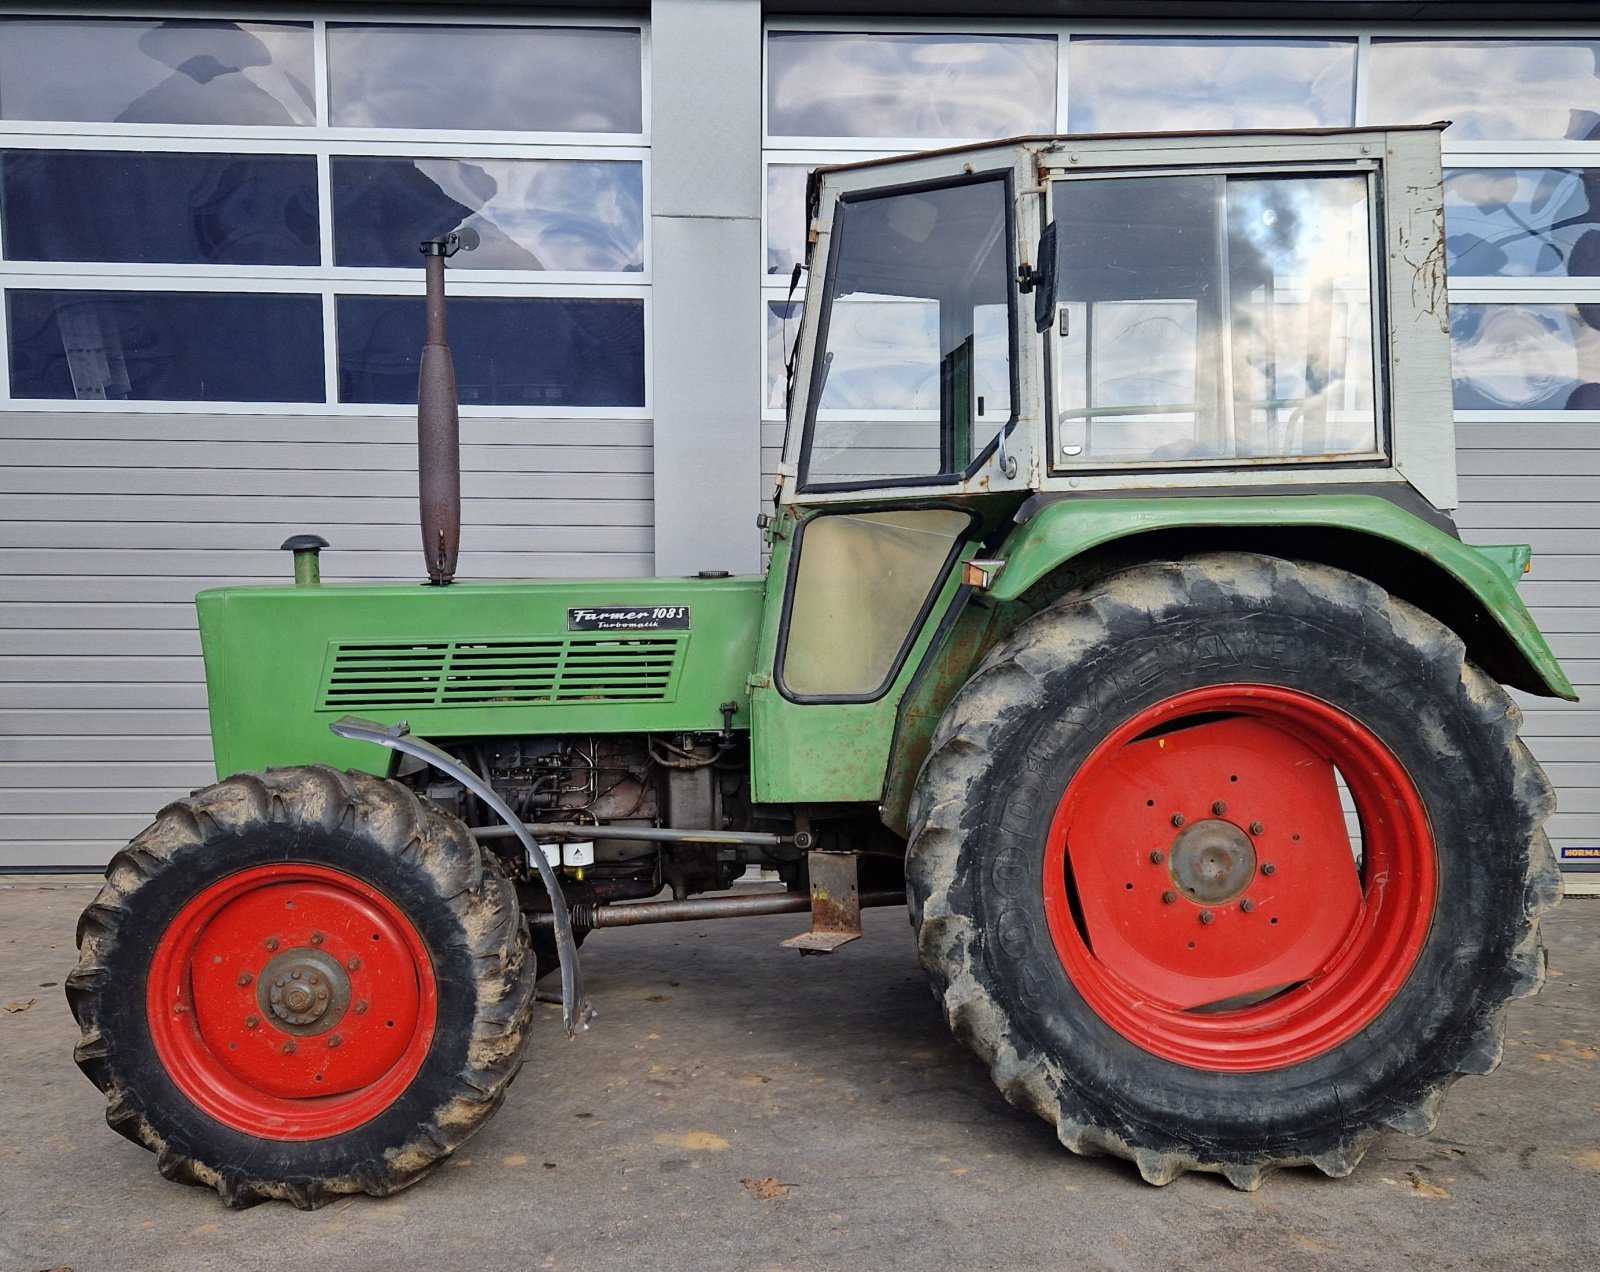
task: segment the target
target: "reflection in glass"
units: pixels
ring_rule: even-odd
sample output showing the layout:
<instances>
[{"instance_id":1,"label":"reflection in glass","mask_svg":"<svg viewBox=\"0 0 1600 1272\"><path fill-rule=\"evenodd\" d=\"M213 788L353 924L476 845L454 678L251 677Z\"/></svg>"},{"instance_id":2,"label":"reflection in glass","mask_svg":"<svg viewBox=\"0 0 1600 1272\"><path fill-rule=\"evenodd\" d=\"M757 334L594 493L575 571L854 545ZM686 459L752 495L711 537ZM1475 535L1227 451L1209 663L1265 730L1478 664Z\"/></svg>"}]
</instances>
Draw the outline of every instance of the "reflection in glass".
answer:
<instances>
[{"instance_id":1,"label":"reflection in glass","mask_svg":"<svg viewBox=\"0 0 1600 1272\"><path fill-rule=\"evenodd\" d=\"M312 30L310 24L174 19L0 17L0 119L140 124L309 125L314 123Z\"/></svg>"},{"instance_id":2,"label":"reflection in glass","mask_svg":"<svg viewBox=\"0 0 1600 1272\"><path fill-rule=\"evenodd\" d=\"M786 31L768 35L768 133L772 136L986 139L1055 131L1057 48L1055 36L1002 36L914 34L852 34Z\"/></svg>"},{"instance_id":3,"label":"reflection in glass","mask_svg":"<svg viewBox=\"0 0 1600 1272\"><path fill-rule=\"evenodd\" d=\"M802 306L801 301L787 302L769 302L767 306L766 351L767 408L781 411L786 408L787 362L792 353L799 328Z\"/></svg>"},{"instance_id":4,"label":"reflection in glass","mask_svg":"<svg viewBox=\"0 0 1600 1272\"><path fill-rule=\"evenodd\" d=\"M452 269L639 271L643 268L642 166L639 162L417 159L334 156L331 161L336 263L345 266L421 268L418 241L469 226L480 234L479 248L452 257Z\"/></svg>"},{"instance_id":5,"label":"reflection in glass","mask_svg":"<svg viewBox=\"0 0 1600 1272\"><path fill-rule=\"evenodd\" d=\"M318 296L278 294L18 290L6 292L12 397L18 398L153 401L317 402L324 398L321 302Z\"/></svg>"},{"instance_id":6,"label":"reflection in glass","mask_svg":"<svg viewBox=\"0 0 1600 1272\"><path fill-rule=\"evenodd\" d=\"M1589 305L1492 304L1459 304L1450 306L1455 407L1459 410L1600 410L1600 307Z\"/></svg>"},{"instance_id":7,"label":"reflection in glass","mask_svg":"<svg viewBox=\"0 0 1600 1272\"><path fill-rule=\"evenodd\" d=\"M1073 37L1068 46L1069 76L1068 125L1074 133L1270 128L1277 129L1344 126L1354 121L1355 40L1264 38L1190 40L1173 38Z\"/></svg>"},{"instance_id":8,"label":"reflection in glass","mask_svg":"<svg viewBox=\"0 0 1600 1272\"><path fill-rule=\"evenodd\" d=\"M1368 59L1366 119L1384 125L1452 120L1446 138L1451 142L1484 139L1593 140L1600 136L1600 40L1395 39L1373 38Z\"/></svg>"},{"instance_id":9,"label":"reflection in glass","mask_svg":"<svg viewBox=\"0 0 1600 1272\"><path fill-rule=\"evenodd\" d=\"M1130 463L1213 459L1301 458L1374 452L1376 445L1367 179L1357 175L1264 178L1199 175L1081 179L1056 186L1061 303L1052 335L1058 462Z\"/></svg>"},{"instance_id":10,"label":"reflection in glass","mask_svg":"<svg viewBox=\"0 0 1600 1272\"><path fill-rule=\"evenodd\" d=\"M0 150L0 206L4 213L4 251L9 260L314 266L319 263L316 160L309 156L136 152Z\"/></svg>"},{"instance_id":11,"label":"reflection in glass","mask_svg":"<svg viewBox=\"0 0 1600 1272\"><path fill-rule=\"evenodd\" d=\"M493 298L456 296L450 300L449 321L461 404L584 407L642 407L645 403L643 301L634 299ZM340 402L415 403L424 329L424 301L410 297L344 296L337 299Z\"/></svg>"},{"instance_id":12,"label":"reflection in glass","mask_svg":"<svg viewBox=\"0 0 1600 1272\"><path fill-rule=\"evenodd\" d=\"M1553 276L1594 277L1600 273L1600 169L1492 169L1448 170L1445 181L1445 204L1450 273L1461 276Z\"/></svg>"},{"instance_id":13,"label":"reflection in glass","mask_svg":"<svg viewBox=\"0 0 1600 1272\"><path fill-rule=\"evenodd\" d=\"M896 194L859 196L846 200L833 219L837 242L821 359L813 370L812 419L800 473L802 483L857 484L873 480L927 477L960 472L1009 420L1010 353L1008 319L1012 288L1008 260L1008 201L1005 181L984 180Z\"/></svg>"},{"instance_id":14,"label":"reflection in glass","mask_svg":"<svg viewBox=\"0 0 1600 1272\"><path fill-rule=\"evenodd\" d=\"M806 190L809 168L805 165L769 164L766 170L767 196L766 229L767 274L788 275L796 263L803 263L805 258L807 226L806 213Z\"/></svg>"},{"instance_id":15,"label":"reflection in glass","mask_svg":"<svg viewBox=\"0 0 1600 1272\"><path fill-rule=\"evenodd\" d=\"M348 25L330 22L327 32L332 124L343 127L637 133L642 131L642 72L640 31L633 28L525 27L457 25Z\"/></svg>"}]
</instances>

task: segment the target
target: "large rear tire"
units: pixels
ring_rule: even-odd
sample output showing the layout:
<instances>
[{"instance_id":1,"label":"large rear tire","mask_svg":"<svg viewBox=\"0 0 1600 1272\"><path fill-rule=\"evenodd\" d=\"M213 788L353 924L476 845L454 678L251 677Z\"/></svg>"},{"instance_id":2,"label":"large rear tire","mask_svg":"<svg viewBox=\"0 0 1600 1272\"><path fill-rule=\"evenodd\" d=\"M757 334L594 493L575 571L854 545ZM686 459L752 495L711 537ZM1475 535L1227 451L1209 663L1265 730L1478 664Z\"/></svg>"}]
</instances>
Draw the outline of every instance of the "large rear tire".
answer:
<instances>
[{"instance_id":1,"label":"large rear tire","mask_svg":"<svg viewBox=\"0 0 1600 1272\"><path fill-rule=\"evenodd\" d=\"M1336 1177L1351 1172L1380 1128L1430 1132L1445 1088L1462 1073L1487 1073L1500 1059L1502 1005L1537 989L1544 975L1536 919L1558 899L1561 884L1541 824L1554 806L1548 782L1516 736L1519 712L1443 626L1360 578L1326 567L1245 554L1213 554L1122 571L1032 617L988 657L942 718L912 804L908 891L922 959L954 1029L986 1062L1005 1097L1048 1118L1070 1150L1129 1157L1151 1184L1203 1169L1252 1190L1270 1168L1309 1163ZM1346 833L1340 783L1359 820L1359 835Z\"/></svg>"},{"instance_id":2,"label":"large rear tire","mask_svg":"<svg viewBox=\"0 0 1600 1272\"><path fill-rule=\"evenodd\" d=\"M533 1003L533 964L514 890L458 822L396 783L311 766L236 776L167 807L107 868L107 883L79 921L80 961L66 988L82 1036L74 1053L82 1070L107 1096L109 1125L157 1154L158 1168L167 1178L214 1188L231 1207L277 1197L309 1210L347 1193L390 1194L416 1181L476 1131L496 1109L518 1067Z\"/></svg>"}]
</instances>

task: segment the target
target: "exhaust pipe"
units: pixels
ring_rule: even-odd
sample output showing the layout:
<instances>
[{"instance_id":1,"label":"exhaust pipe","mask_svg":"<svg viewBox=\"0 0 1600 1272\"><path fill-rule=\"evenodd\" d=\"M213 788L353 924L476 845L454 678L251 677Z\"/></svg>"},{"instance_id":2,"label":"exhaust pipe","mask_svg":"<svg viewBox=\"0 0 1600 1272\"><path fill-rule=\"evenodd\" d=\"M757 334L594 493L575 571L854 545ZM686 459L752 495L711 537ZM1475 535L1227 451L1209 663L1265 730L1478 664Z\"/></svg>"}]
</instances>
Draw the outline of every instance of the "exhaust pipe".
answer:
<instances>
[{"instance_id":1,"label":"exhaust pipe","mask_svg":"<svg viewBox=\"0 0 1600 1272\"><path fill-rule=\"evenodd\" d=\"M430 584L442 586L452 582L458 557L460 525L460 469L458 400L456 376L447 337L444 286L444 261L458 250L474 250L480 241L476 230L464 229L421 242L420 249L425 258L426 302L426 337L421 357L418 394L418 465L420 517L424 555Z\"/></svg>"}]
</instances>

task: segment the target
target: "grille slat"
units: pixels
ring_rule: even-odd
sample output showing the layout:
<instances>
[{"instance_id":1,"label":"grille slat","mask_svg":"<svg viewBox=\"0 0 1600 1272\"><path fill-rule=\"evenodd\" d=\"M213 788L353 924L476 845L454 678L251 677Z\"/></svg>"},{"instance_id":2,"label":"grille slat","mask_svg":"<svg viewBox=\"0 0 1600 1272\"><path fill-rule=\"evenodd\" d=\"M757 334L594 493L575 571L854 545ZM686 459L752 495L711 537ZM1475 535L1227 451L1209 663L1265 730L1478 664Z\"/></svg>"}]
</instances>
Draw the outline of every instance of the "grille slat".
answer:
<instances>
[{"instance_id":1,"label":"grille slat","mask_svg":"<svg viewBox=\"0 0 1600 1272\"><path fill-rule=\"evenodd\" d=\"M321 692L321 710L359 711L365 707L452 707L612 701L635 703L673 700L688 633L627 640L609 634L597 640L576 636L519 640L472 640L442 643L347 643L333 646Z\"/></svg>"}]
</instances>

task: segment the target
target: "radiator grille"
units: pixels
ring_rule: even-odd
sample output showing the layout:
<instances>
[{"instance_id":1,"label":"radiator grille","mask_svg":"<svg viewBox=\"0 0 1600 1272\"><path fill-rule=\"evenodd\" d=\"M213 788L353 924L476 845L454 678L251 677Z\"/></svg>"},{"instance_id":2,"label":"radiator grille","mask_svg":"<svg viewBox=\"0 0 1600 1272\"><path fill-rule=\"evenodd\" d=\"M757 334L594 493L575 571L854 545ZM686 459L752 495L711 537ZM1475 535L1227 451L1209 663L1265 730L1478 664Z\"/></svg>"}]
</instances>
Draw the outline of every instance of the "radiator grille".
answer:
<instances>
[{"instance_id":1,"label":"radiator grille","mask_svg":"<svg viewBox=\"0 0 1600 1272\"><path fill-rule=\"evenodd\" d=\"M383 708L484 707L589 701L662 702L673 700L687 633L675 632L622 637L604 633L512 640L336 644L331 652L319 702L322 710L353 711Z\"/></svg>"}]
</instances>

